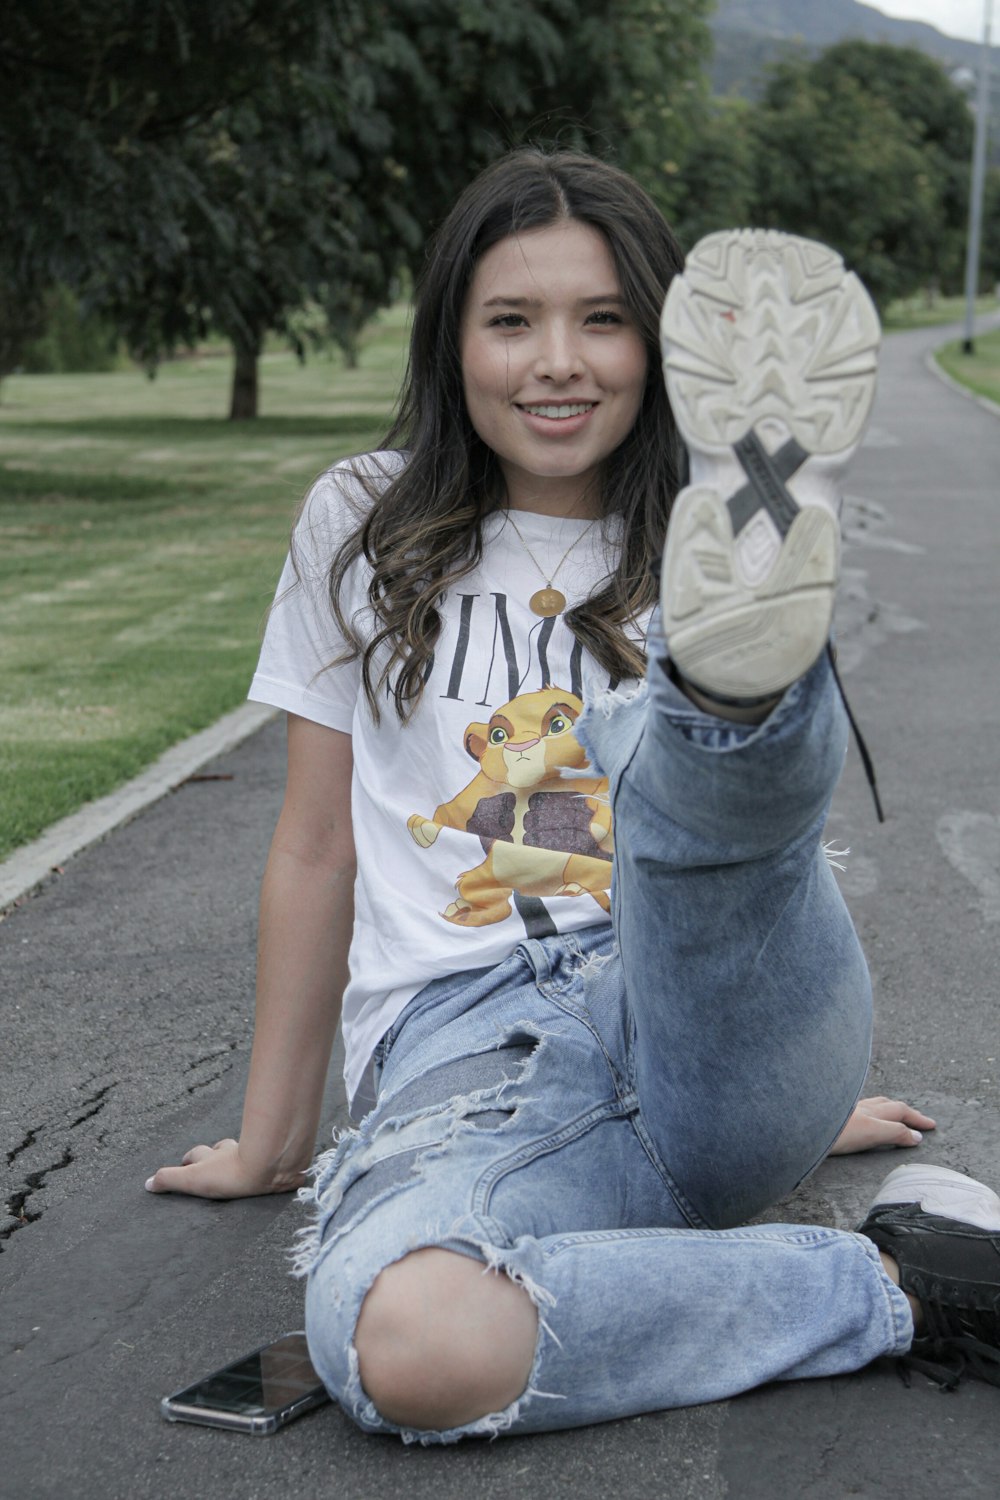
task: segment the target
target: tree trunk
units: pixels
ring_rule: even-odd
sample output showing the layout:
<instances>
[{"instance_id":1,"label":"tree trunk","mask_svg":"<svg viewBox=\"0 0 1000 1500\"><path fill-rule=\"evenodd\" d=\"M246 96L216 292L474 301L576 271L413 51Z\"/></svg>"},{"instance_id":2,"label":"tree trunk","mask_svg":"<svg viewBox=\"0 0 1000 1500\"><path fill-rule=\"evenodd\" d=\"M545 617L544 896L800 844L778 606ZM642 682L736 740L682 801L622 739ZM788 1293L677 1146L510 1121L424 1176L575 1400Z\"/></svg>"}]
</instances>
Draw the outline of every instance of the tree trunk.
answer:
<instances>
[{"instance_id":1,"label":"tree trunk","mask_svg":"<svg viewBox=\"0 0 1000 1500\"><path fill-rule=\"evenodd\" d=\"M230 413L230 421L254 420L258 414L258 360L260 349L259 343L255 345L234 344L235 362Z\"/></svg>"}]
</instances>

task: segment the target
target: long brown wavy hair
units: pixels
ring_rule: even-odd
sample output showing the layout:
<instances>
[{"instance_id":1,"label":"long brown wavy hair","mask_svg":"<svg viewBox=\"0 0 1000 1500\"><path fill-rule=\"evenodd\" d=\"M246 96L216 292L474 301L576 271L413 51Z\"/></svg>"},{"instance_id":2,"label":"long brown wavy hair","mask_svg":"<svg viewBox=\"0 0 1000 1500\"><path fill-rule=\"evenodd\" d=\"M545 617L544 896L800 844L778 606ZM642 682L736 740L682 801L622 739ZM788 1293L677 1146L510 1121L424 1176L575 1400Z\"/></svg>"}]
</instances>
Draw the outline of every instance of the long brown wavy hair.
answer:
<instances>
[{"instance_id":1,"label":"long brown wavy hair","mask_svg":"<svg viewBox=\"0 0 1000 1500\"><path fill-rule=\"evenodd\" d=\"M460 352L460 326L466 294L479 258L503 238L572 218L599 230L608 244L627 308L643 338L648 358L647 380L637 420L625 441L604 461L600 514L621 516L621 551L616 566L601 589L564 617L576 638L615 679L639 675L646 664L643 652L624 629L652 604L657 589L650 566L662 551L670 508L678 486L680 447L661 378L658 333L660 308L670 280L683 266L682 252L656 206L634 180L619 169L587 155L526 148L499 159L467 188L432 240L416 295L408 364L395 420L381 447L406 451L406 464L391 478L373 473L370 458L354 470L372 501L366 517L335 553L329 569L329 594L336 619L350 647L337 661L361 659L364 690L376 722L384 695L392 696L398 717L405 723L419 701L441 626L440 597L478 564L483 554L483 520L505 505L505 488L498 460L473 429L465 407ZM371 566L368 594L374 627L362 633L340 605L345 573L360 556Z\"/></svg>"}]
</instances>

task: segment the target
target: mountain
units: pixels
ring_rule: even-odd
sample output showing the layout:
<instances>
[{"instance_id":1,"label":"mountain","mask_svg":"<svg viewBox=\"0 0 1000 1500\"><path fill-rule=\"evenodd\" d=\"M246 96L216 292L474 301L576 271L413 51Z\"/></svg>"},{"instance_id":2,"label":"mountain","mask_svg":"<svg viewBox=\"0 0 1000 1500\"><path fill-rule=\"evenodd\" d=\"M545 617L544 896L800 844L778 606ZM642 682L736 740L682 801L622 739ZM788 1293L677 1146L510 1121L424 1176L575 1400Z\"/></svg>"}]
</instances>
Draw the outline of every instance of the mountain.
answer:
<instances>
[{"instance_id":1,"label":"mountain","mask_svg":"<svg viewBox=\"0 0 1000 1500\"><path fill-rule=\"evenodd\" d=\"M841 40L855 39L915 47L940 61L951 73L961 69L977 72L980 48L977 43L951 38L925 23L886 16L872 6L856 0L718 0L711 24L716 49L710 75L716 93L735 92L753 96L759 91L766 67L786 56L815 53Z\"/></svg>"}]
</instances>

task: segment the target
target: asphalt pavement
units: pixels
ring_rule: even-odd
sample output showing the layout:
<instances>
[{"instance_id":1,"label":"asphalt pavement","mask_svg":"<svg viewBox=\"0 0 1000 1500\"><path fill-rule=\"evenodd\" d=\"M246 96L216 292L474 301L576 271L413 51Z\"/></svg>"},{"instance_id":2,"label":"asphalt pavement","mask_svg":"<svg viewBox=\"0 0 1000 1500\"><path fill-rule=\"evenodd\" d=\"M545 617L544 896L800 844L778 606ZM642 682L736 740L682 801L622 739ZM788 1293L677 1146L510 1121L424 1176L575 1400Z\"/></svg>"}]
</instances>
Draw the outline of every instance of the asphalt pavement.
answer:
<instances>
[{"instance_id":1,"label":"asphalt pavement","mask_svg":"<svg viewBox=\"0 0 1000 1500\"><path fill-rule=\"evenodd\" d=\"M263 1440L162 1422L159 1397L302 1321L301 1287L287 1275L287 1252L302 1215L287 1197L220 1204L145 1194L143 1179L193 1144L236 1132L250 1043L256 892L283 785L283 725L274 722L76 858L0 924L0 1149L7 1153L6 1218L0 1219L0 1495L68 1500L221 1497L354 1500L549 1497L697 1500L818 1500L899 1493L911 1500L997 1496L1000 1453L1000 1391L970 1381L948 1396L917 1376L908 1390L888 1360L847 1378L770 1386L729 1402L548 1435L426 1451L359 1434L332 1405ZM878 1027L868 1092L903 1095L938 1119L919 1155L1000 1184L1000 1029L996 994L1000 943L1000 418L945 386L925 369L924 353L950 334L937 328L888 338L877 408L848 490L838 631L845 684L876 761L888 822L878 826L854 751L831 812L829 838L850 850L840 877L874 972ZM769 1217L853 1227L896 1153L832 1159ZM331 1070L323 1131L346 1121L337 1068Z\"/></svg>"}]
</instances>

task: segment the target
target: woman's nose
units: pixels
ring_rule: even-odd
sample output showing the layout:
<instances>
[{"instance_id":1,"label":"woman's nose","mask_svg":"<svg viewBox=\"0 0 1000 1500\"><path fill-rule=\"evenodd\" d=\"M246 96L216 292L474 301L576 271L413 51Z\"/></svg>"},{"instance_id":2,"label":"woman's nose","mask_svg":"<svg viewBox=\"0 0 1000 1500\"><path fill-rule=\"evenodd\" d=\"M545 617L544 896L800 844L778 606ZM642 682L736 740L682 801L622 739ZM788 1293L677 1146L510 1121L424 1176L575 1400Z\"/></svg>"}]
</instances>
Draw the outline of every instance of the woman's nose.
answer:
<instances>
[{"instance_id":1,"label":"woman's nose","mask_svg":"<svg viewBox=\"0 0 1000 1500\"><path fill-rule=\"evenodd\" d=\"M552 326L543 331L535 362L535 373L537 377L556 383L564 383L578 378L583 374L584 362L577 342L570 331L556 326Z\"/></svg>"}]
</instances>

